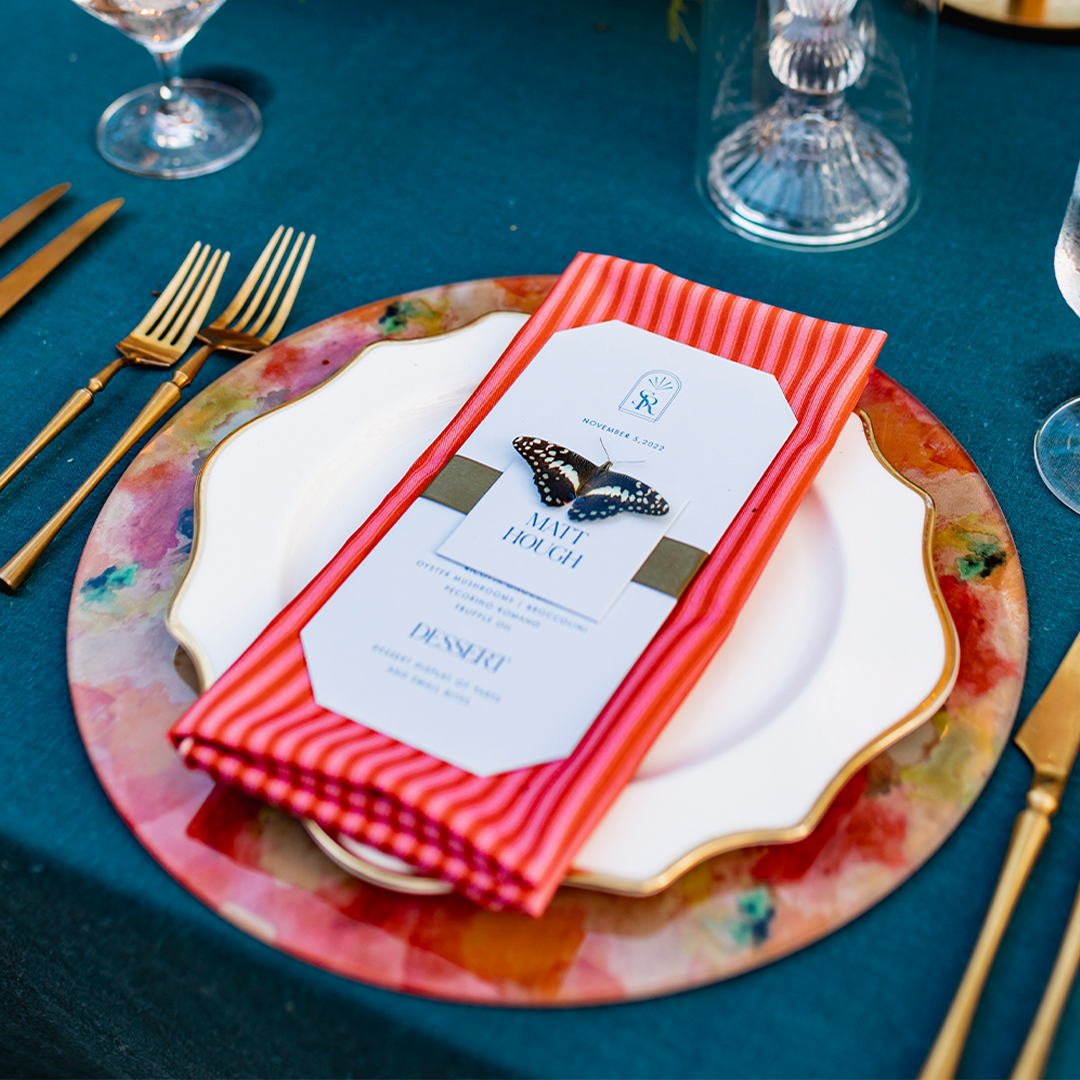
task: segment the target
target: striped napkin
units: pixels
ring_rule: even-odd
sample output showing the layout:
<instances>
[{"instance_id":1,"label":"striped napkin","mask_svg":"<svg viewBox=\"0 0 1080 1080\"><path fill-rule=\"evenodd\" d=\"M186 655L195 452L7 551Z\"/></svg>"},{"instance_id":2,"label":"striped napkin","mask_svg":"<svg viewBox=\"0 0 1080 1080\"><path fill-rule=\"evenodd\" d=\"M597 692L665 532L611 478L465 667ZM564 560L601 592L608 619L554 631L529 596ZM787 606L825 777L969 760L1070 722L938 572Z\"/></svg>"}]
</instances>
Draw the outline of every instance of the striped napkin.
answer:
<instances>
[{"instance_id":1,"label":"striped napkin","mask_svg":"<svg viewBox=\"0 0 1080 1080\"><path fill-rule=\"evenodd\" d=\"M311 817L331 833L351 836L450 881L458 891L491 909L512 908L541 915L579 849L726 637L751 589L860 395L885 335L878 331L825 322L698 285L651 266L599 255L580 254L454 419L344 547L172 729L171 737L187 764L296 815ZM480 778L315 704L299 632L441 470L554 331L615 319L771 373L778 379L799 424L667 620L568 758L499 775Z\"/></svg>"}]
</instances>

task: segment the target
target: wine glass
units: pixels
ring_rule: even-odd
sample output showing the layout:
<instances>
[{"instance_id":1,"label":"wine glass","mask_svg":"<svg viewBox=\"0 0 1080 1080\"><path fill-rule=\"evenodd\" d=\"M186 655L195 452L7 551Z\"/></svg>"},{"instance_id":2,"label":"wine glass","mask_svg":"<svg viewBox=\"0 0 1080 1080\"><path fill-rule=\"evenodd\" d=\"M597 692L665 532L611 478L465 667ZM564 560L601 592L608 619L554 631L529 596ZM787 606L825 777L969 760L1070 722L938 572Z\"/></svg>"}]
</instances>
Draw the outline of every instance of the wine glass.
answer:
<instances>
[{"instance_id":1,"label":"wine glass","mask_svg":"<svg viewBox=\"0 0 1080 1080\"><path fill-rule=\"evenodd\" d=\"M225 0L73 0L83 9L147 47L157 63L162 82L132 91L115 101L103 114L97 126L97 146L103 157L117 167L140 175L163 178L186 178L220 170L249 152L261 133L262 121L257 106L241 91L214 82L180 79L180 65L183 48Z\"/></svg>"},{"instance_id":2,"label":"wine glass","mask_svg":"<svg viewBox=\"0 0 1080 1080\"><path fill-rule=\"evenodd\" d=\"M1053 493L1072 510L1080 513L1080 395L1060 404L1042 424L1035 437L1035 460L1042 479ZM1080 169L1078 169L1071 197L1056 245L1054 263L1056 280L1063 297L1075 313L1080 317Z\"/></svg>"}]
</instances>

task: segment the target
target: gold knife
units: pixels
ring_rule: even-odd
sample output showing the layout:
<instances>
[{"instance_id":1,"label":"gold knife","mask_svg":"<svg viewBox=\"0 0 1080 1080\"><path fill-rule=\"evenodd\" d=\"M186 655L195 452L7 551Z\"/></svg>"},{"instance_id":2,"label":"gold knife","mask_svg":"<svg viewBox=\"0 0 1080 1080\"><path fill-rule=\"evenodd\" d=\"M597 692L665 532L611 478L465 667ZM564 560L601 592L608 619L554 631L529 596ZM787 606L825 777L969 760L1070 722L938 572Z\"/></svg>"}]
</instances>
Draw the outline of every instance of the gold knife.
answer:
<instances>
[{"instance_id":1,"label":"gold knife","mask_svg":"<svg viewBox=\"0 0 1080 1080\"><path fill-rule=\"evenodd\" d=\"M5 314L50 272L91 235L123 205L124 200L120 198L105 203L88 213L74 224L66 229L23 263L0 280L0 317Z\"/></svg>"},{"instance_id":2,"label":"gold knife","mask_svg":"<svg viewBox=\"0 0 1080 1080\"><path fill-rule=\"evenodd\" d=\"M955 1075L977 1005L998 947L1017 902L1050 829L1050 817L1057 811L1063 789L1080 747L1080 640L1078 636L1013 740L1034 765L1034 777L1026 798L1026 807L1017 818L1006 857L988 913L952 1005L919 1077L925 1080L951 1080Z\"/></svg>"},{"instance_id":3,"label":"gold knife","mask_svg":"<svg viewBox=\"0 0 1080 1080\"><path fill-rule=\"evenodd\" d=\"M71 183L64 183L55 186L38 195L0 221L0 248L4 245L70 189Z\"/></svg>"}]
</instances>

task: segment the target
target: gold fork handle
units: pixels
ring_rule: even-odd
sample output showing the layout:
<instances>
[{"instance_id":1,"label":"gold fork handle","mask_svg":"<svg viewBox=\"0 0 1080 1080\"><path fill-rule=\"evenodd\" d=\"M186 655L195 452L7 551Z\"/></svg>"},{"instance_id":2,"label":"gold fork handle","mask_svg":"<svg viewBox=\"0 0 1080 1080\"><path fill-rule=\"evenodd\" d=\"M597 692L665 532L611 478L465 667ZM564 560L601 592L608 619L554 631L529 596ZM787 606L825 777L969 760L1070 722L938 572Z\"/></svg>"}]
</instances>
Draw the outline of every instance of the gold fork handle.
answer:
<instances>
[{"instance_id":1,"label":"gold fork handle","mask_svg":"<svg viewBox=\"0 0 1080 1080\"><path fill-rule=\"evenodd\" d=\"M79 488L21 550L0 569L0 584L13 593L23 583L44 550L85 499L114 466L141 437L176 404L181 395L181 389L170 380L159 387L118 442Z\"/></svg>"},{"instance_id":2,"label":"gold fork handle","mask_svg":"<svg viewBox=\"0 0 1080 1080\"><path fill-rule=\"evenodd\" d=\"M975 1011L1002 937L1021 893L1050 830L1049 816L1056 810L1056 801L1034 787L1028 794L1028 807L1017 817L1007 854L992 901L962 980L932 1049L919 1075L921 1080L951 1080L955 1076Z\"/></svg>"},{"instance_id":3,"label":"gold fork handle","mask_svg":"<svg viewBox=\"0 0 1080 1080\"><path fill-rule=\"evenodd\" d=\"M0 585L6 592L13 592L20 587L48 545L85 499L112 468L143 435L176 404L180 398L182 389L189 384L214 350L214 346L203 346L175 372L171 380L159 386L133 422L106 456L79 488L21 550L0 569Z\"/></svg>"},{"instance_id":4,"label":"gold fork handle","mask_svg":"<svg viewBox=\"0 0 1080 1080\"><path fill-rule=\"evenodd\" d=\"M105 387L114 374L129 362L124 359L118 359L99 372L89 380L86 387L78 389L27 446L0 475L0 491L4 488L37 454L89 407L96 393Z\"/></svg>"},{"instance_id":5,"label":"gold fork handle","mask_svg":"<svg viewBox=\"0 0 1080 1080\"><path fill-rule=\"evenodd\" d=\"M1039 1080L1043 1077L1047 1061L1080 961L1080 891L1078 891L1054 967L1035 1018L1011 1075L1012 1080Z\"/></svg>"}]
</instances>

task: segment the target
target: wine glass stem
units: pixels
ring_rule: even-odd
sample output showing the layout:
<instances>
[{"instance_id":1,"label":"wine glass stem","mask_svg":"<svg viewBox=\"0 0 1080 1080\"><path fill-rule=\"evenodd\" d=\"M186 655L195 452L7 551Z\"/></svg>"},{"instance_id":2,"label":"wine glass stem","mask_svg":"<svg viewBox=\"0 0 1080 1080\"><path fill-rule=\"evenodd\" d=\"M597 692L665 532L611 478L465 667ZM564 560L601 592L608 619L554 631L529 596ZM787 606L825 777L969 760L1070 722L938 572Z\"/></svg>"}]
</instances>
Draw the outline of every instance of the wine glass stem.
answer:
<instances>
[{"instance_id":1,"label":"wine glass stem","mask_svg":"<svg viewBox=\"0 0 1080 1080\"><path fill-rule=\"evenodd\" d=\"M187 104L185 95L181 82L181 61L183 50L182 45L180 48L164 52L153 52L161 77L160 97L161 101L159 111L168 115L176 115L184 112Z\"/></svg>"}]
</instances>

